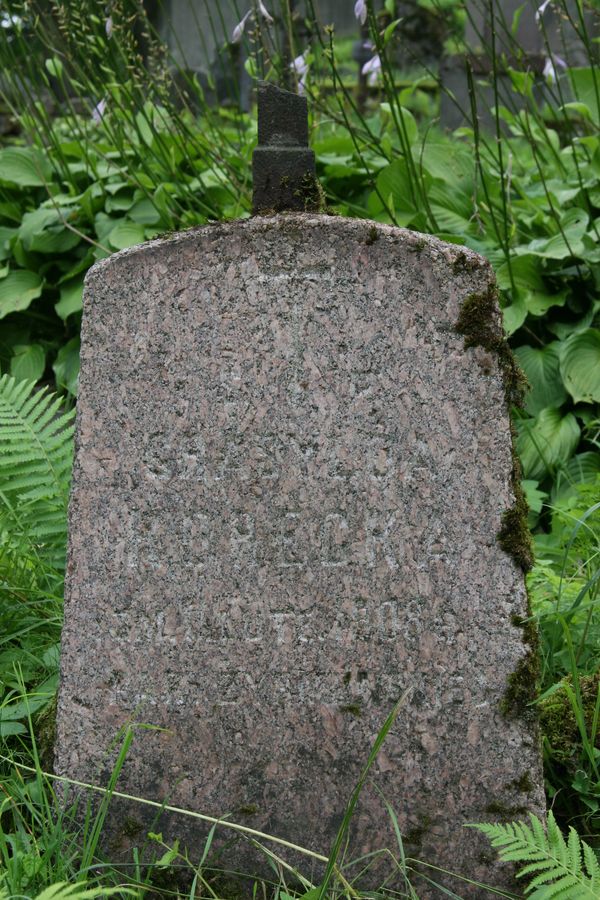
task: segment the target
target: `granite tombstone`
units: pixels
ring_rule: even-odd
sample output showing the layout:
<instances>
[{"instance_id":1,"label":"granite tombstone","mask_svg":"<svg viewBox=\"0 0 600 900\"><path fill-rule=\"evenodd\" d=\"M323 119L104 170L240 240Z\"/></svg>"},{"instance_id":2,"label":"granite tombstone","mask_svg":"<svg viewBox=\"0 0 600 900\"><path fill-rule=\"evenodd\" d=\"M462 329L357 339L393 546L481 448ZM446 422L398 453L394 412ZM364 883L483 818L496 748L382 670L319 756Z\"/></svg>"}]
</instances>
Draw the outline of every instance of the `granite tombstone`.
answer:
<instances>
[{"instance_id":1,"label":"granite tombstone","mask_svg":"<svg viewBox=\"0 0 600 900\"><path fill-rule=\"evenodd\" d=\"M326 854L376 735L401 693L410 694L377 759L354 820L352 847L357 854L394 844L382 794L396 812L409 853L484 881L509 884L512 872L496 864L484 838L462 824L544 810L538 739L530 708L532 658L522 566L528 561L506 403L512 401L514 372L503 340L489 264L471 251L387 225L308 213L293 213L213 225L123 251L95 265L87 276L58 725L57 772L86 782L103 778L110 760L106 750L120 726L133 719L164 729L138 731L119 784L123 790L213 815L226 815ZM175 819L162 830L200 845L203 829ZM127 844L120 817L112 822L113 839ZM231 864L247 863L245 848L232 849Z\"/></svg>"}]
</instances>

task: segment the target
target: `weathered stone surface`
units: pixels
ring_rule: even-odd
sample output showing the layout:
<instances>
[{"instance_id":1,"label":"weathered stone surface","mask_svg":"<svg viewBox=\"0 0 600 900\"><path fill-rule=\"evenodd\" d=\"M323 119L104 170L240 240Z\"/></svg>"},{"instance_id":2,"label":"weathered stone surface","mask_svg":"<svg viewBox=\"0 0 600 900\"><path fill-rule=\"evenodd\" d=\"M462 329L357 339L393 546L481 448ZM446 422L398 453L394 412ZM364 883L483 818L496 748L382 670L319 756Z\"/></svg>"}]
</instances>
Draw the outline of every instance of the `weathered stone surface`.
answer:
<instances>
[{"instance_id":1,"label":"weathered stone surface","mask_svg":"<svg viewBox=\"0 0 600 900\"><path fill-rule=\"evenodd\" d=\"M479 879L508 883L511 869L497 866L485 840L462 824L543 810L537 729L530 719L500 711L508 678L527 655L517 620L528 610L522 573L496 542L503 512L512 506L510 431L497 359L482 348L466 349L455 327L463 301L493 284L489 266L472 252L392 227L334 217L293 215L211 226L125 251L97 264L87 278L58 729L57 771L84 781L106 770L105 749L119 727L131 717L169 730L137 733L120 788L214 815L224 814L326 853L375 736L400 693L413 689L373 768L373 779L397 813L408 853ZM353 852L395 844L380 794L367 785L354 823ZM186 819L167 825L193 841L201 839Z\"/></svg>"}]
</instances>

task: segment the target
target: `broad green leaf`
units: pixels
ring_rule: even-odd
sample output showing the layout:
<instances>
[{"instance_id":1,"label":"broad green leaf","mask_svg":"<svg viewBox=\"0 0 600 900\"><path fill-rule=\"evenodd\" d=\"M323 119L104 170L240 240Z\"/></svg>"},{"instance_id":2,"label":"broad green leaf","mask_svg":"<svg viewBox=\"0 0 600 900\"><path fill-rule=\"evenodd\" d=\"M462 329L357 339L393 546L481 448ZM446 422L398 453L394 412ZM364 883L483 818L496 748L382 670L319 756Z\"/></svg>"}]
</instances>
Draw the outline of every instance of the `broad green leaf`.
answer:
<instances>
[{"instance_id":1,"label":"broad green leaf","mask_svg":"<svg viewBox=\"0 0 600 900\"><path fill-rule=\"evenodd\" d=\"M61 319L66 320L69 315L82 310L83 282L77 278L61 286L60 299L55 305L55 310Z\"/></svg>"},{"instance_id":2,"label":"broad green leaf","mask_svg":"<svg viewBox=\"0 0 600 900\"><path fill-rule=\"evenodd\" d=\"M569 102L560 107L560 110L570 110L574 111L577 115L586 119L592 119L592 114L590 109L585 103L579 102Z\"/></svg>"},{"instance_id":3,"label":"broad green leaf","mask_svg":"<svg viewBox=\"0 0 600 900\"><path fill-rule=\"evenodd\" d=\"M513 69L509 67L507 71L513 86L518 93L528 97L532 97L532 91L533 87L536 82L536 75L531 71L521 71Z\"/></svg>"},{"instance_id":4,"label":"broad green leaf","mask_svg":"<svg viewBox=\"0 0 600 900\"><path fill-rule=\"evenodd\" d=\"M19 231L19 236L25 249L30 252L37 252L55 255L65 253L77 245L81 239L80 235L65 226L66 217L72 212L68 209L62 210L41 207L31 212L24 214Z\"/></svg>"},{"instance_id":5,"label":"broad green leaf","mask_svg":"<svg viewBox=\"0 0 600 900\"><path fill-rule=\"evenodd\" d=\"M124 249L144 242L145 238L145 228L139 223L127 221L120 221L112 230L108 236L109 245L118 250Z\"/></svg>"},{"instance_id":6,"label":"broad green leaf","mask_svg":"<svg viewBox=\"0 0 600 900\"><path fill-rule=\"evenodd\" d=\"M27 729L23 723L15 721L4 721L0 717L0 737L6 737L18 734L26 733ZM1 710L0 715L1 717Z\"/></svg>"},{"instance_id":7,"label":"broad green leaf","mask_svg":"<svg viewBox=\"0 0 600 900\"><path fill-rule=\"evenodd\" d=\"M552 492L552 500L562 499L573 491L575 485L587 482L593 483L600 472L600 453L592 451L587 451L574 456L563 466L558 469Z\"/></svg>"},{"instance_id":8,"label":"broad green leaf","mask_svg":"<svg viewBox=\"0 0 600 900\"><path fill-rule=\"evenodd\" d=\"M567 399L567 392L563 384L560 372L559 342L553 342L540 349L525 345L516 348L514 353L530 384L530 388L525 399L525 409L533 416L537 415L540 411L547 407L560 407Z\"/></svg>"},{"instance_id":9,"label":"broad green leaf","mask_svg":"<svg viewBox=\"0 0 600 900\"><path fill-rule=\"evenodd\" d=\"M521 327L527 317L527 308L523 292L517 291L513 299L513 303L502 309L502 313L504 326L507 335L511 335Z\"/></svg>"},{"instance_id":10,"label":"broad green leaf","mask_svg":"<svg viewBox=\"0 0 600 900\"><path fill-rule=\"evenodd\" d=\"M560 226L554 225L556 232L552 237L532 240L527 246L517 248L515 252L534 254L544 258L560 260L573 256L582 256L586 250L582 240L588 225L588 215L585 210L578 208L571 208L561 217Z\"/></svg>"},{"instance_id":11,"label":"broad green leaf","mask_svg":"<svg viewBox=\"0 0 600 900\"><path fill-rule=\"evenodd\" d=\"M392 163L380 172L377 178L377 185L382 196L387 201L391 195L395 210L414 212L414 206L411 199L410 184L410 178L404 160L398 159Z\"/></svg>"},{"instance_id":12,"label":"broad green leaf","mask_svg":"<svg viewBox=\"0 0 600 900\"><path fill-rule=\"evenodd\" d=\"M60 349L55 362L53 368L58 386L66 390L75 397L77 394L77 384L79 372L79 358L80 342L79 337L74 337Z\"/></svg>"},{"instance_id":13,"label":"broad green leaf","mask_svg":"<svg viewBox=\"0 0 600 900\"><path fill-rule=\"evenodd\" d=\"M0 260L8 259L12 255L10 247L10 240L18 233L18 229L2 226L0 226Z\"/></svg>"},{"instance_id":14,"label":"broad green leaf","mask_svg":"<svg viewBox=\"0 0 600 900\"><path fill-rule=\"evenodd\" d=\"M127 212L132 207L134 202L131 191L122 191L115 195L106 199L105 208L107 212Z\"/></svg>"},{"instance_id":15,"label":"broad green leaf","mask_svg":"<svg viewBox=\"0 0 600 900\"><path fill-rule=\"evenodd\" d=\"M63 64L59 57L54 56L54 57L45 59L45 67L51 76L58 79L62 78L63 70Z\"/></svg>"},{"instance_id":16,"label":"broad green leaf","mask_svg":"<svg viewBox=\"0 0 600 900\"><path fill-rule=\"evenodd\" d=\"M45 367L46 354L42 346L38 344L29 344L27 345L16 345L13 349L13 355L10 361L10 374L18 380L39 381L43 374Z\"/></svg>"},{"instance_id":17,"label":"broad green leaf","mask_svg":"<svg viewBox=\"0 0 600 900\"><path fill-rule=\"evenodd\" d=\"M136 114L135 119L137 129L142 139L147 146L151 147L154 140L154 133L153 124L146 111L141 111Z\"/></svg>"},{"instance_id":18,"label":"broad green leaf","mask_svg":"<svg viewBox=\"0 0 600 900\"><path fill-rule=\"evenodd\" d=\"M9 147L0 150L0 181L11 183L23 187L46 186L52 179L52 168L46 156L34 148Z\"/></svg>"},{"instance_id":19,"label":"broad green leaf","mask_svg":"<svg viewBox=\"0 0 600 900\"><path fill-rule=\"evenodd\" d=\"M573 92L578 102L585 105L589 109L590 116L596 125L600 124L600 111L598 103L598 99L600 95L600 82L597 69L573 67L569 69L569 76L573 88Z\"/></svg>"},{"instance_id":20,"label":"broad green leaf","mask_svg":"<svg viewBox=\"0 0 600 900\"><path fill-rule=\"evenodd\" d=\"M0 320L13 312L25 310L29 307L32 301L41 295L43 284L41 277L36 273L28 270L20 269L10 273L0 281Z\"/></svg>"},{"instance_id":21,"label":"broad green leaf","mask_svg":"<svg viewBox=\"0 0 600 900\"><path fill-rule=\"evenodd\" d=\"M0 707L0 722L16 721L27 717L34 712L46 706L53 697L56 692L58 681L58 672L51 674L42 684L40 684L33 693L29 694L24 698L11 703L8 703Z\"/></svg>"},{"instance_id":22,"label":"broad green leaf","mask_svg":"<svg viewBox=\"0 0 600 900\"><path fill-rule=\"evenodd\" d=\"M505 260L499 263L495 268L498 284L501 289L510 290L515 287L525 291L545 291L545 286L541 270L542 264L538 256L527 253L519 255L511 255L510 264Z\"/></svg>"},{"instance_id":23,"label":"broad green leaf","mask_svg":"<svg viewBox=\"0 0 600 900\"><path fill-rule=\"evenodd\" d=\"M579 333L573 334L561 344L560 359L560 367L565 386L573 398L575 402L591 402L600 401L600 330L590 328Z\"/></svg>"},{"instance_id":24,"label":"broad green leaf","mask_svg":"<svg viewBox=\"0 0 600 900\"><path fill-rule=\"evenodd\" d=\"M570 413L564 416L556 408L548 408L541 411L535 419L523 420L517 423L518 432L517 449L523 468L525 479L540 481L559 464L569 459L577 446L580 436L580 428L574 415Z\"/></svg>"},{"instance_id":25,"label":"broad green leaf","mask_svg":"<svg viewBox=\"0 0 600 900\"><path fill-rule=\"evenodd\" d=\"M534 513L540 513L544 502L548 496L547 492L542 491L538 489L538 482L531 480L523 480L521 484L526 497L529 508Z\"/></svg>"},{"instance_id":26,"label":"broad green leaf","mask_svg":"<svg viewBox=\"0 0 600 900\"><path fill-rule=\"evenodd\" d=\"M399 111L397 111L397 116L401 132L405 135L409 145L412 146L418 138L418 127L415 119L412 113L404 107L400 107Z\"/></svg>"},{"instance_id":27,"label":"broad green leaf","mask_svg":"<svg viewBox=\"0 0 600 900\"><path fill-rule=\"evenodd\" d=\"M568 297L568 289L566 288L556 293L552 294L535 291L524 291L524 298L529 315L540 316L545 315L550 308L557 306L563 307Z\"/></svg>"},{"instance_id":28,"label":"broad green leaf","mask_svg":"<svg viewBox=\"0 0 600 900\"><path fill-rule=\"evenodd\" d=\"M112 230L116 227L118 220L107 215L104 211L99 211L94 218L94 224L97 238L100 242L104 243Z\"/></svg>"}]
</instances>

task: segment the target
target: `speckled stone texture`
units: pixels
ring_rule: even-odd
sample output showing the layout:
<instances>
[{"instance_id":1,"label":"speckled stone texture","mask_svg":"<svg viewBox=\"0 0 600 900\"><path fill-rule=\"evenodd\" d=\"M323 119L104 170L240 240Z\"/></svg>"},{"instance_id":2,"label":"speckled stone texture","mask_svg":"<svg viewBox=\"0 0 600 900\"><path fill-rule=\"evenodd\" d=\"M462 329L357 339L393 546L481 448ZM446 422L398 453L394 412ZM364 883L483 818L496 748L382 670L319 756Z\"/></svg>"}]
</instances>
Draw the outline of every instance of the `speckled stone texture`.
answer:
<instances>
[{"instance_id":1,"label":"speckled stone texture","mask_svg":"<svg viewBox=\"0 0 600 900\"><path fill-rule=\"evenodd\" d=\"M120 726L131 718L168 730L138 732L120 783L121 790L239 821L326 853L377 733L401 692L412 691L372 770L373 781L397 813L408 853L483 881L511 884L511 868L497 865L485 839L462 824L544 810L536 724L523 717L505 718L500 709L508 678L528 652L514 618L527 615L523 574L496 541L503 511L512 506L510 431L498 362L482 348L467 349L455 326L463 300L493 283L488 263L469 251L399 229L358 220L298 214L210 226L125 251L95 265L87 278L58 729L57 772L85 781L106 776L106 748ZM395 845L380 793L367 784L355 817L351 853ZM199 847L206 830L179 818L162 826L166 838L178 833ZM113 847L128 843L122 816L113 819ZM248 863L246 845L237 845L227 859L232 866ZM452 884L462 896L487 897L486 890ZM438 897L437 890L422 885L420 897ZM127 813L147 823L140 808Z\"/></svg>"}]
</instances>

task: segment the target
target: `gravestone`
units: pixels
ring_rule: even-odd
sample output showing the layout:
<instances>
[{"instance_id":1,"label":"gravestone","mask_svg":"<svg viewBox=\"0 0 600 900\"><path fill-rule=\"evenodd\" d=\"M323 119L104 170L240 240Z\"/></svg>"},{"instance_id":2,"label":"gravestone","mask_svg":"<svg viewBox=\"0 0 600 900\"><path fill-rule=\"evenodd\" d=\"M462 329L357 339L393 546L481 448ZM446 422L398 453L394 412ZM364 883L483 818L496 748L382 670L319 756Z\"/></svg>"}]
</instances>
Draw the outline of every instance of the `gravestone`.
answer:
<instances>
[{"instance_id":1,"label":"gravestone","mask_svg":"<svg viewBox=\"0 0 600 900\"><path fill-rule=\"evenodd\" d=\"M296 212L208 226L123 251L95 265L87 277L58 723L57 772L84 782L105 783L112 758L106 751L120 726L135 719L163 730L138 730L119 783L119 790L250 825L327 854L375 737L400 695L410 692L372 770L353 821L350 854L396 846L383 796L396 812L409 854L476 879L510 886L513 869L497 864L485 838L462 824L544 811L538 735L528 703L533 686L523 562L507 406L512 388L489 265L471 251L383 224ZM112 851L130 846L131 819L148 829L144 808L134 804L111 819ZM198 851L206 831L181 816L156 824L169 841L178 836ZM232 867L261 865L253 849L241 843L223 861ZM463 896L486 896L485 892L450 882ZM421 898L440 896L424 884Z\"/></svg>"}]
</instances>

